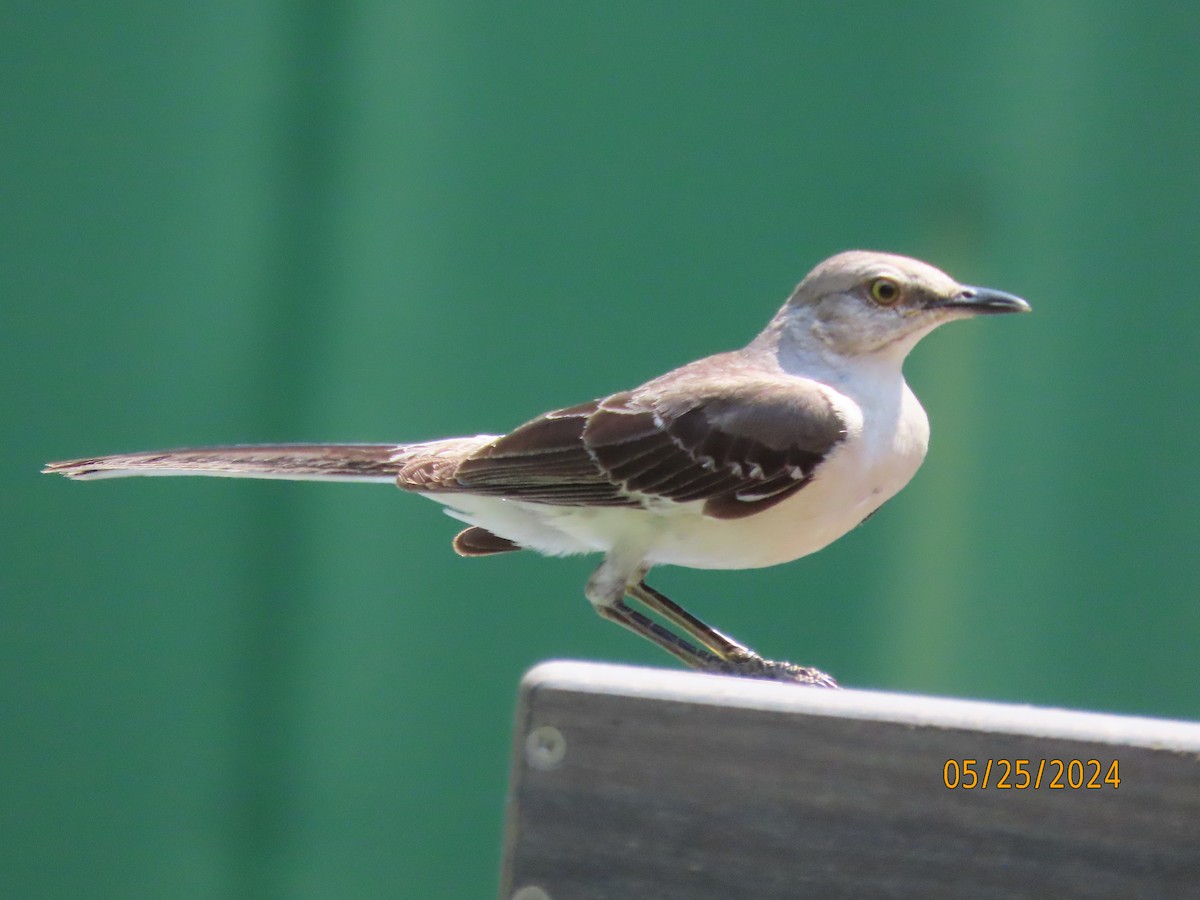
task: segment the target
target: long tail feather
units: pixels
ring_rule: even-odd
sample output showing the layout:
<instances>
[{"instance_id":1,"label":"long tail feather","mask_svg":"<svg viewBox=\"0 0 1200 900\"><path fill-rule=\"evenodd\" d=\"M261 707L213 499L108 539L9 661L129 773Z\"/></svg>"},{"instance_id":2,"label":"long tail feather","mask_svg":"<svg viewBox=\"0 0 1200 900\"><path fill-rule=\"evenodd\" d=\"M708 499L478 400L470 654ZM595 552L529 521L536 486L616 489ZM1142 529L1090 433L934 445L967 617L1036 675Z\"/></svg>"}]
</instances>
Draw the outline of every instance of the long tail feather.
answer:
<instances>
[{"instance_id":1,"label":"long tail feather","mask_svg":"<svg viewBox=\"0 0 1200 900\"><path fill-rule=\"evenodd\" d=\"M75 479L95 479L113 477L162 475L235 477L302 480L394 482L405 460L406 446L393 444L278 444L274 445L236 445L123 454L48 463L42 471Z\"/></svg>"}]
</instances>

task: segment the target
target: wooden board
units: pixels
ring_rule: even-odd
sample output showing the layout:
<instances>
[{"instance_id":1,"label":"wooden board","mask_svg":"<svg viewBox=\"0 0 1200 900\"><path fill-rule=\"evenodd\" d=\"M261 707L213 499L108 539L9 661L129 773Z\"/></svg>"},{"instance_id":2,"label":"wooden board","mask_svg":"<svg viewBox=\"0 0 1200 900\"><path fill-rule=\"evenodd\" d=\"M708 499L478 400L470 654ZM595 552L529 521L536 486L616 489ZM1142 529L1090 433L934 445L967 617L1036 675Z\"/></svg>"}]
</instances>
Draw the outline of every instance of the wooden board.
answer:
<instances>
[{"instance_id":1,"label":"wooden board","mask_svg":"<svg viewBox=\"0 0 1200 900\"><path fill-rule=\"evenodd\" d=\"M592 900L913 896L1030 897L1200 897L1200 724L862 691L833 691L698 674L559 661L534 668L522 682L516 725L501 897L522 900Z\"/></svg>"}]
</instances>

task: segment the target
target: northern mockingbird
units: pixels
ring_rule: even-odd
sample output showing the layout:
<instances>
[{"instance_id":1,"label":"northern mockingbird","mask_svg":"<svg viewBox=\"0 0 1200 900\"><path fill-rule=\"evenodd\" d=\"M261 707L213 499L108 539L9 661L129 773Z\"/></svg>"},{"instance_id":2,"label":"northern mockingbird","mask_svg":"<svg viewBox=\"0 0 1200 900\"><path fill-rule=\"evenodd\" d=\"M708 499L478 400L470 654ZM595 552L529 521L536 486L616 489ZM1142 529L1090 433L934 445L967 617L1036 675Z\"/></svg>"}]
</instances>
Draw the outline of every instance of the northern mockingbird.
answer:
<instances>
[{"instance_id":1,"label":"northern mockingbird","mask_svg":"<svg viewBox=\"0 0 1200 900\"><path fill-rule=\"evenodd\" d=\"M921 338L946 321L982 314L1029 311L1026 301L999 291L961 285L935 267L906 257L852 250L829 258L810 272L763 331L742 349L707 357L624 392L540 415L505 435L480 435L409 444L255 445L147 452L50 463L43 471L80 479L135 475L189 475L388 482L441 503L449 515L468 524L452 541L462 556L485 556L528 548L547 555L604 554L584 591L599 614L647 638L697 669L831 686L837 683L816 669L768 660L704 623L645 583L646 573L657 564L713 569L758 568L787 562L818 551L865 520L909 481L925 457L929 435L927 415L901 375L904 358ZM654 618L626 603L636 599Z\"/></svg>"}]
</instances>

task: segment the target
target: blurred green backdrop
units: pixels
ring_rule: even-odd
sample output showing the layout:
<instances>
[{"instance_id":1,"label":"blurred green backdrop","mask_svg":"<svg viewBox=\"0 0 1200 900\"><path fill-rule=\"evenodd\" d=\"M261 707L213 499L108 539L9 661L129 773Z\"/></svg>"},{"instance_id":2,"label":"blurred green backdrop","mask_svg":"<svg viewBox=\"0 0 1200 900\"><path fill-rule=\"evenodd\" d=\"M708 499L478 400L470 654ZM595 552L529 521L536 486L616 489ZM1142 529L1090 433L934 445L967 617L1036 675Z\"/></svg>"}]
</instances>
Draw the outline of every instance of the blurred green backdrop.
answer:
<instances>
[{"instance_id":1,"label":"blurred green backdrop","mask_svg":"<svg viewBox=\"0 0 1200 900\"><path fill-rule=\"evenodd\" d=\"M663 654L595 618L581 592L594 560L456 559L448 546L456 526L427 502L379 487L173 479L71 484L35 474L45 459L196 443L286 440L405 440L507 428L542 410L630 386L671 366L748 341L812 264L840 248L867 247L920 255L964 279L1026 295L1036 315L949 326L919 347L907 370L934 423L931 456L913 484L869 524L814 558L774 570L734 573L659 572L656 584L765 653L823 666L849 685L1197 718L1200 560L1195 264L1200 233L1200 19L1186 3L640 3L236 2L108 3L0 3L2 464L0 894L6 897L485 897L495 892L513 696L521 672L545 657L576 657L672 666Z\"/></svg>"}]
</instances>

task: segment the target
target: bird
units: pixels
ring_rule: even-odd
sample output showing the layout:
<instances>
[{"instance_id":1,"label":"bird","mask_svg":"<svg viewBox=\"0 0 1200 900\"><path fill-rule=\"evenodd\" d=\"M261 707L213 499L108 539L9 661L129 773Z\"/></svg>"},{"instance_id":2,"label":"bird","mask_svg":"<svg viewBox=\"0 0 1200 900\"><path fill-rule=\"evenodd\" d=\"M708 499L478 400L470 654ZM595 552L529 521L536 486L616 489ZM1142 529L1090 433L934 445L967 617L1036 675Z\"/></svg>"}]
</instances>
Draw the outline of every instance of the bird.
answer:
<instances>
[{"instance_id":1,"label":"bird","mask_svg":"<svg viewBox=\"0 0 1200 900\"><path fill-rule=\"evenodd\" d=\"M82 480L122 476L179 475L383 482L431 499L466 526L453 539L453 550L467 558L530 550L549 556L602 554L583 592L599 615L648 639L696 670L834 688L837 680L814 667L768 659L693 615L644 581L652 567L668 565L717 570L753 569L787 563L818 551L865 521L909 482L926 456L930 432L927 415L903 376L903 362L919 340L946 322L982 315L1031 311L1025 299L1001 291L964 285L928 263L895 254L856 250L834 254L809 271L762 331L743 348L702 358L631 389L541 414L504 435L486 434L403 444L257 444L129 453L49 463L42 471Z\"/></svg>"}]
</instances>

